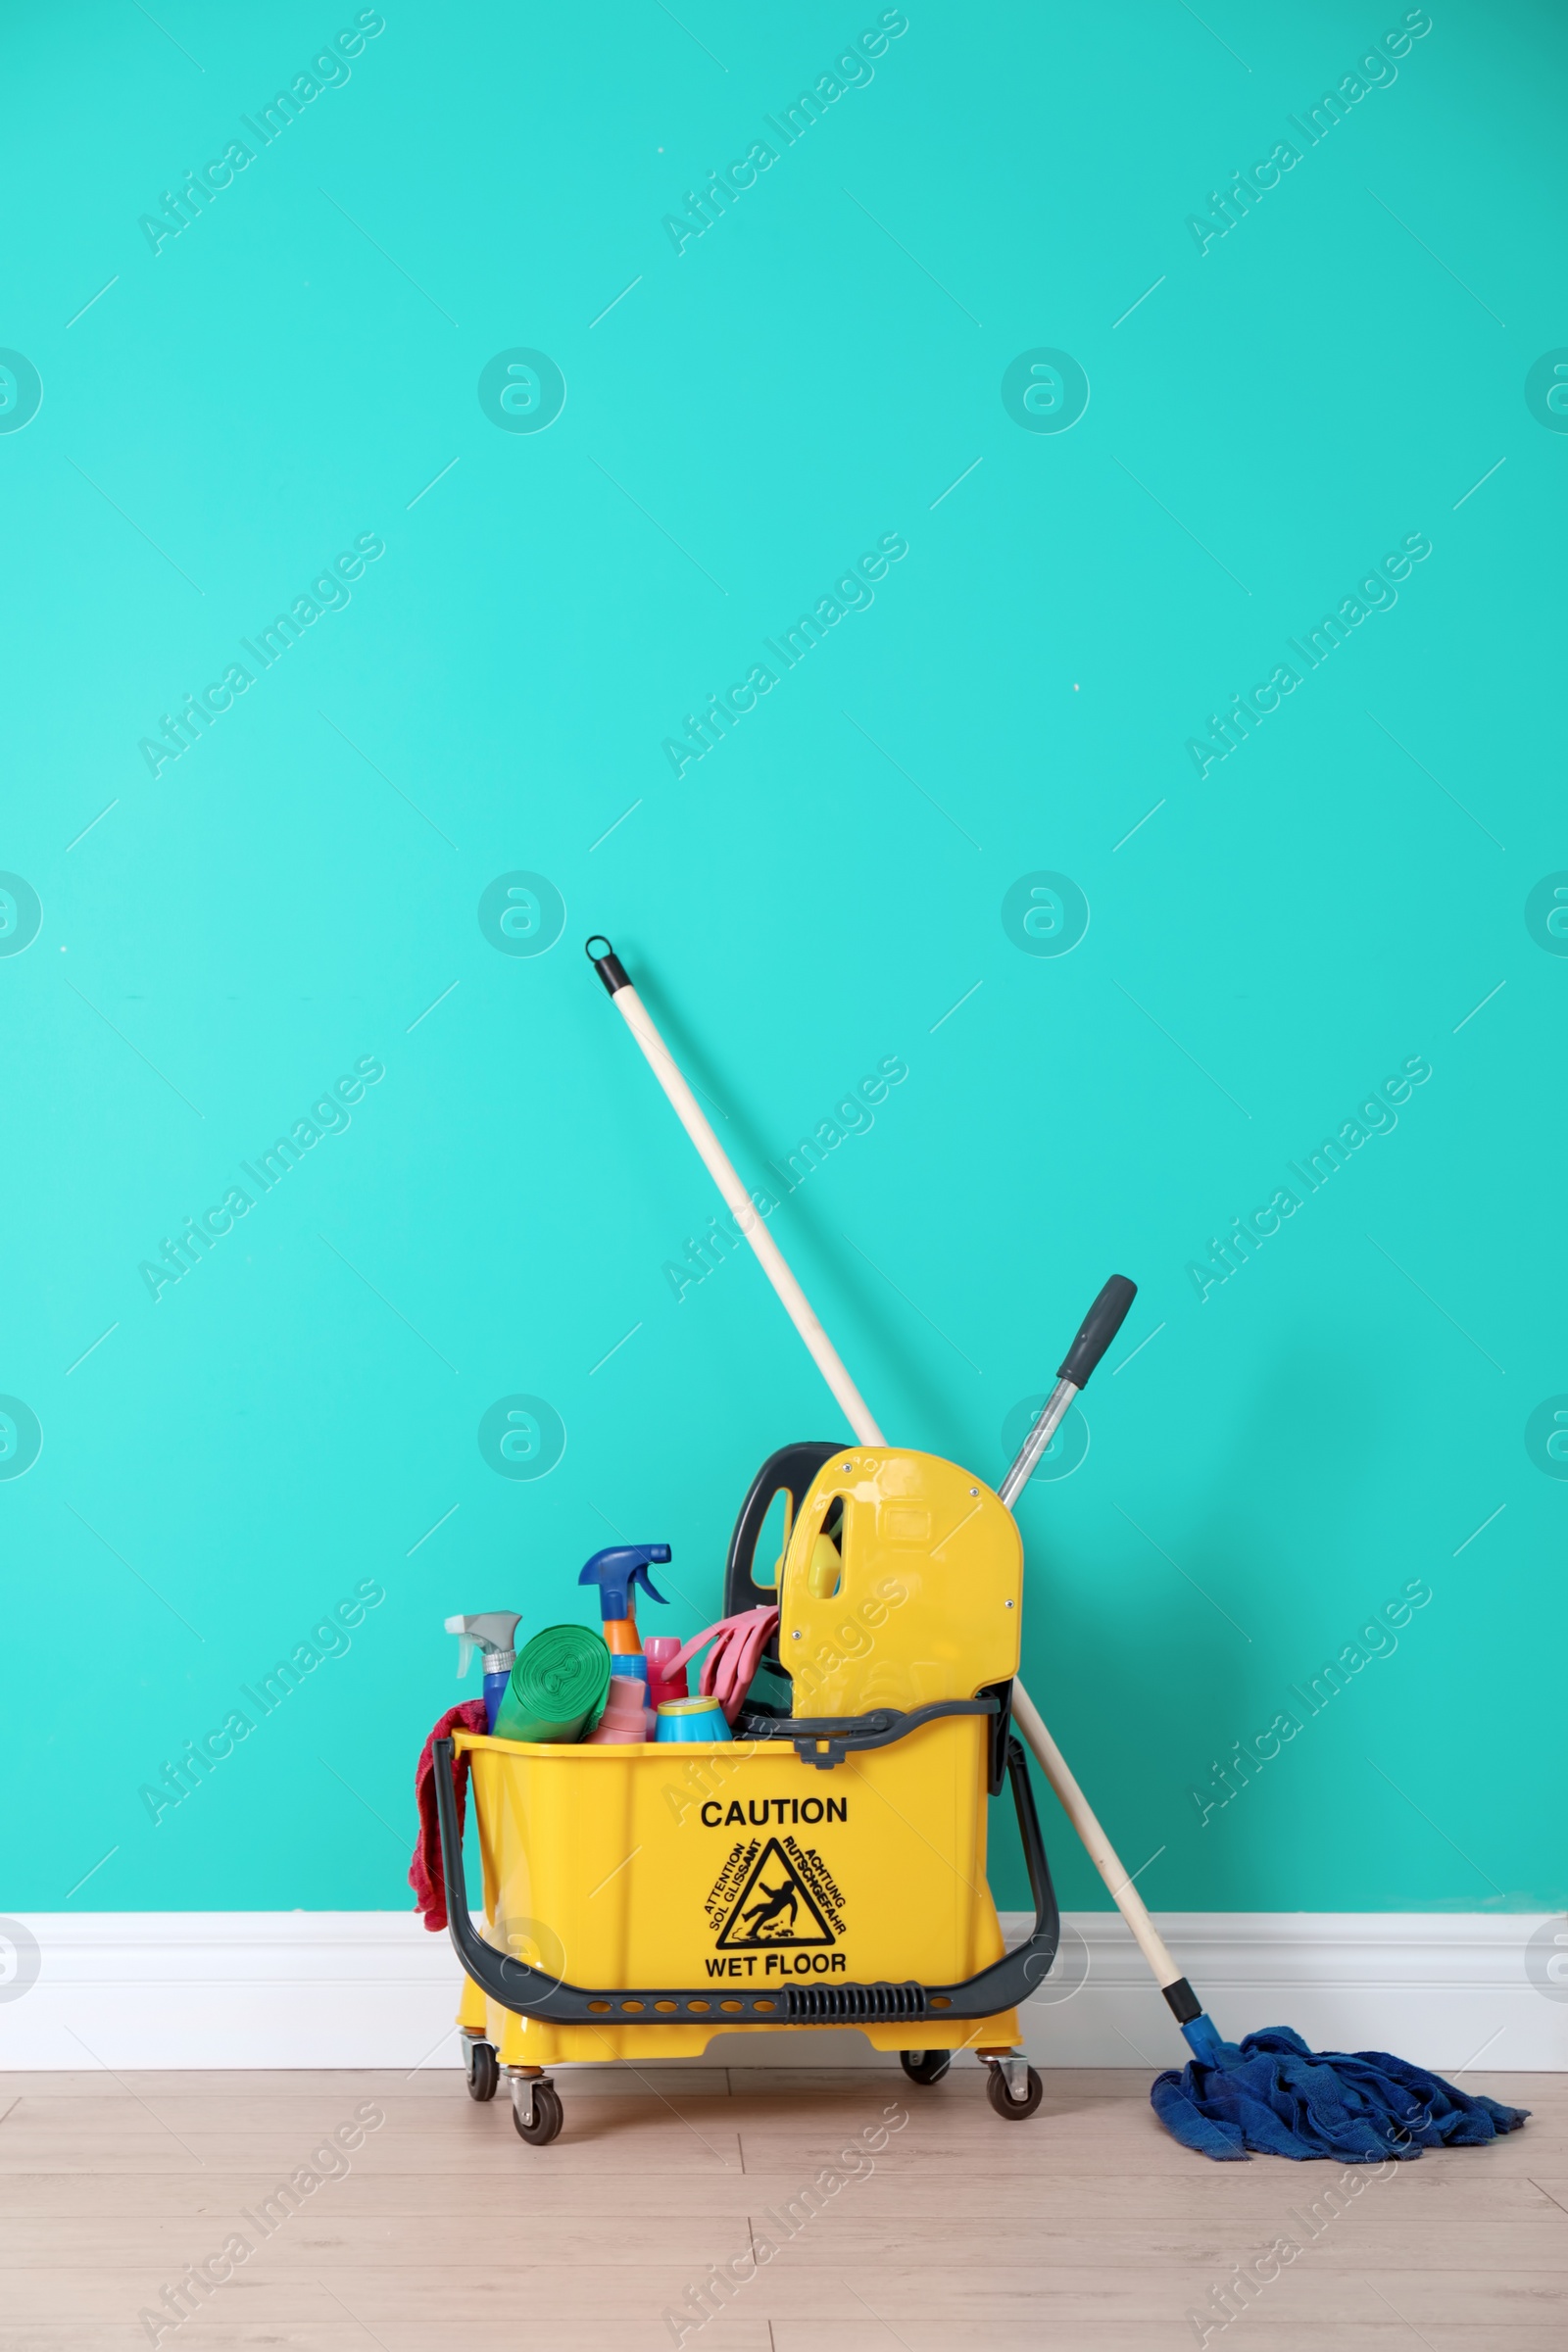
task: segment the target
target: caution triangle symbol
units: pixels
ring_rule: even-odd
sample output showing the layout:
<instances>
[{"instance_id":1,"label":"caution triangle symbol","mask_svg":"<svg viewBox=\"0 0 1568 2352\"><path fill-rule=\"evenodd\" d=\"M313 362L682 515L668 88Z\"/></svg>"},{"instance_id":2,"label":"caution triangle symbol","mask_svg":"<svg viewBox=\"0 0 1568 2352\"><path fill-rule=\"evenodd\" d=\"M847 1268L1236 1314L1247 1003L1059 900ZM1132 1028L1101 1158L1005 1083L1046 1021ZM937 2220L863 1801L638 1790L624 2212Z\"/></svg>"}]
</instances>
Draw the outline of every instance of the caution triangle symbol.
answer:
<instances>
[{"instance_id":1,"label":"caution triangle symbol","mask_svg":"<svg viewBox=\"0 0 1568 2352\"><path fill-rule=\"evenodd\" d=\"M776 1838L770 1838L757 1861L716 1943L718 1949L759 1949L832 1945L836 1939L808 1888Z\"/></svg>"}]
</instances>

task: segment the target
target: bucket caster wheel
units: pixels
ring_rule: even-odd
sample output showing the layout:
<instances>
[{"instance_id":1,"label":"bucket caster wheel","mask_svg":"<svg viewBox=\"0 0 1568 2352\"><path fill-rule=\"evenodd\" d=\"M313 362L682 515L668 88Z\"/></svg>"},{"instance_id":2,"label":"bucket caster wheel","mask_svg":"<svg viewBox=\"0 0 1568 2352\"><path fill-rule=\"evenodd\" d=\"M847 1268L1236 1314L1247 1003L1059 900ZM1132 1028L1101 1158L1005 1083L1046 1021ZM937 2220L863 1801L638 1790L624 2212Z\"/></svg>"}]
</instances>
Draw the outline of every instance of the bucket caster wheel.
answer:
<instances>
[{"instance_id":1,"label":"bucket caster wheel","mask_svg":"<svg viewBox=\"0 0 1568 2352\"><path fill-rule=\"evenodd\" d=\"M514 2073L512 2078L513 2119L517 2134L531 2146L545 2146L555 2140L563 2128L564 2110L560 2094L549 2081L542 2077L524 2078Z\"/></svg>"},{"instance_id":2,"label":"bucket caster wheel","mask_svg":"<svg viewBox=\"0 0 1568 2352\"><path fill-rule=\"evenodd\" d=\"M1005 2120L1022 2121L1032 2116L1040 2106L1043 2096L1043 2083L1036 2070L1021 2059L1012 2058L990 2062L986 2096L994 2111Z\"/></svg>"},{"instance_id":3,"label":"bucket caster wheel","mask_svg":"<svg viewBox=\"0 0 1568 2352\"><path fill-rule=\"evenodd\" d=\"M929 2087L943 2079L951 2067L952 2053L947 2050L933 2051L903 2051L899 2053L901 2066L906 2077L913 2082Z\"/></svg>"},{"instance_id":4,"label":"bucket caster wheel","mask_svg":"<svg viewBox=\"0 0 1568 2352\"><path fill-rule=\"evenodd\" d=\"M468 2094L475 2102L484 2103L494 2098L499 2083L499 2066L495 2047L482 2039L468 2040L466 2058L466 2078Z\"/></svg>"}]
</instances>

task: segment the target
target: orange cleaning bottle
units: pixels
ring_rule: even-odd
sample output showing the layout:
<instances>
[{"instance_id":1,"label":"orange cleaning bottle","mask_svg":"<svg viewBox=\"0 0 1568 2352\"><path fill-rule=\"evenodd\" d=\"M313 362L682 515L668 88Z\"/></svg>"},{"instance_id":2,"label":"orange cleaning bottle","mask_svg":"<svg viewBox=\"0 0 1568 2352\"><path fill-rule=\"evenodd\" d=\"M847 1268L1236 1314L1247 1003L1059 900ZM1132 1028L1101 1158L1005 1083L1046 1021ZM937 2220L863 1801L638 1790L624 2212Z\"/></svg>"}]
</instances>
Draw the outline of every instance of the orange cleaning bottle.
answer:
<instances>
[{"instance_id":1,"label":"orange cleaning bottle","mask_svg":"<svg viewBox=\"0 0 1568 2352\"><path fill-rule=\"evenodd\" d=\"M612 1655L612 1676L638 1682L647 1704L649 1672L635 1619L635 1593L639 1587L656 1602L666 1605L651 1580L650 1565L667 1563L672 1555L667 1544L613 1546L594 1554L579 1573L579 1585L597 1584L600 1591L603 1636Z\"/></svg>"}]
</instances>

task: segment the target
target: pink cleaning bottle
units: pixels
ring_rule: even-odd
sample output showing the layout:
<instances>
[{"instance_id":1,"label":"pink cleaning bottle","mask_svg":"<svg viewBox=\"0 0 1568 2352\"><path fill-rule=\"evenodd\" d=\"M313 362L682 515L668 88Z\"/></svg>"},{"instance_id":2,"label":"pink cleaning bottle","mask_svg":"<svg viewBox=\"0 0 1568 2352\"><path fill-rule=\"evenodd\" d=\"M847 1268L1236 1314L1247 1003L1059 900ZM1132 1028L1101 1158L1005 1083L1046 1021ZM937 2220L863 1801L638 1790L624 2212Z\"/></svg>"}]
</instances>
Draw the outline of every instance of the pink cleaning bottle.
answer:
<instances>
[{"instance_id":1,"label":"pink cleaning bottle","mask_svg":"<svg viewBox=\"0 0 1568 2352\"><path fill-rule=\"evenodd\" d=\"M627 1677L612 1676L609 1694L599 1725L589 1736L586 1744L643 1744L652 1739L642 1682Z\"/></svg>"}]
</instances>

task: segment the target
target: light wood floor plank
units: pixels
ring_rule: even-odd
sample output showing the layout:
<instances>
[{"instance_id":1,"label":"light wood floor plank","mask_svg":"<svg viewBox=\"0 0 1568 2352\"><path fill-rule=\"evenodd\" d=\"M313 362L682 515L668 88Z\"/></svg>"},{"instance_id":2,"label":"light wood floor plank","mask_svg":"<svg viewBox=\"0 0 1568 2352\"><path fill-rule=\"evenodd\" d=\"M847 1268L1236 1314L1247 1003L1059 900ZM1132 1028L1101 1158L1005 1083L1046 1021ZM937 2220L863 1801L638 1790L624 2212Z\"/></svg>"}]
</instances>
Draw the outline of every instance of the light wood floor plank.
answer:
<instances>
[{"instance_id":1,"label":"light wood floor plank","mask_svg":"<svg viewBox=\"0 0 1568 2352\"><path fill-rule=\"evenodd\" d=\"M1232 2222L1256 2233L1288 2204L1306 2206L1327 2174L1257 2166L1227 2170L1222 2200L1207 2168L1172 2177L1103 2173L1049 2179L935 2177L935 2169L880 2171L855 2187L857 2213L897 2223L1110 2223L1154 2229ZM444 2228L448 2222L501 2222L519 2214L576 2217L585 2209L580 2170L559 2168L564 2142L551 2151L547 2169L512 2136L478 2169L440 2173L417 2168L368 2177L360 2171L329 2184L331 2212L337 2217ZM18 2175L7 2180L0 2223L0 2262L34 2230L78 2231L85 2240L101 2227L159 2223L196 2213L220 2218L256 2205L276 2186L280 2172L216 2171L197 2177L147 2172L98 2177L87 2213L78 2175ZM1484 2157L1460 2173L1428 2163L1405 2167L1377 2186L1397 2220L1450 2230L1564 2215L1545 2185L1522 2177L1490 2177ZM704 2210L740 2219L790 2198L809 2176L802 2170L742 2173L738 2167L703 2175ZM691 2180L660 2169L607 2173L617 2213L653 2226L691 2210Z\"/></svg>"},{"instance_id":2,"label":"light wood floor plank","mask_svg":"<svg viewBox=\"0 0 1568 2352\"><path fill-rule=\"evenodd\" d=\"M1186 2321L1053 2323L1047 2336L1039 2320L1012 2325L985 2322L904 2323L898 2338L863 2317L854 2322L778 2321L772 2327L713 2324L688 2342L689 2352L895 2352L899 2340L911 2352L1189 2352L1197 2338ZM670 2352L671 2336L663 2324L565 2320L552 2323L547 2344L521 2331L515 2316L497 2322L466 2320L445 2329L388 2320L369 2337L362 2326L345 2321L269 2326L192 2321L172 2340L181 2352L364 2352L376 2340L386 2352ZM1402 2323L1294 2323L1278 2328L1254 2318L1247 2323L1248 2352L1413 2352L1419 2341ZM0 2352L146 2352L146 2334L132 2324L0 2327ZM1501 2325L1479 2337L1473 2328L1430 2324L1420 2331L1431 2352L1563 2352L1560 2329Z\"/></svg>"},{"instance_id":3,"label":"light wood floor plank","mask_svg":"<svg viewBox=\"0 0 1568 2352\"><path fill-rule=\"evenodd\" d=\"M0 2352L140 2352L149 2340L137 2318L237 2229L254 2232L253 2256L164 2345L178 2352L666 2352L673 2336L662 2316L763 2234L779 2247L686 2342L694 2352L1168 2352L1197 2341L1189 2314L1280 2233L1312 2240L1247 2311L1245 2346L1266 2352L1568 2352L1568 2081L1493 2077L1486 2087L1537 2111L1526 2131L1482 2151L1439 2151L1363 2185L1342 2214L1299 2220L1347 2172L1336 2164L1213 2166L1173 2143L1148 2108L1148 2077L1131 2069L1053 2074L1038 2117L1011 2127L988 2109L981 2070L966 2064L926 2091L890 2067L559 2069L567 2127L551 2149L530 2150L515 2137L506 2097L476 2108L454 2072L10 2077L0 2088ZM262 2231L262 2203L367 2103L380 2119L340 2173ZM811 2219L798 2200L827 2165L854 2174Z\"/></svg>"}]
</instances>

